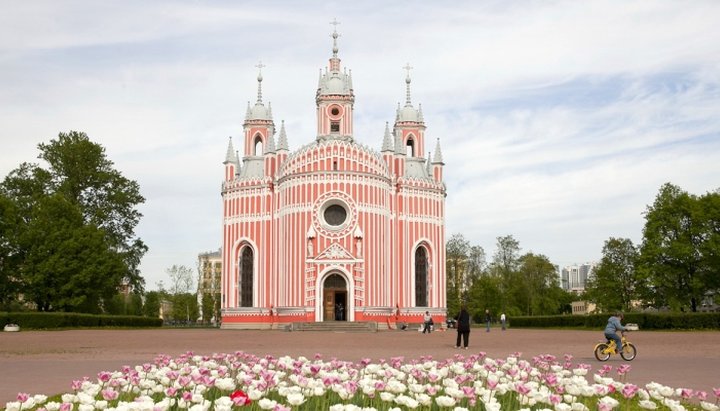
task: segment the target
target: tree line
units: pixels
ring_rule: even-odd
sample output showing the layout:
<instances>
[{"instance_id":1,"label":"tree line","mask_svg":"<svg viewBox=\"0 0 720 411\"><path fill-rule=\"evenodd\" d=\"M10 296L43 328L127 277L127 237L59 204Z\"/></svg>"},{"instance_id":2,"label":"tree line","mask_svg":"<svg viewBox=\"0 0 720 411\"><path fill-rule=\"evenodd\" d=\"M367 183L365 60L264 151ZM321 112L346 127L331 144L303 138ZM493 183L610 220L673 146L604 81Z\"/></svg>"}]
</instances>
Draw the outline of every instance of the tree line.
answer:
<instances>
[{"instance_id":1,"label":"tree line","mask_svg":"<svg viewBox=\"0 0 720 411\"><path fill-rule=\"evenodd\" d=\"M586 289L584 297L606 310L619 309L627 311L649 308L696 312L704 306L717 304L720 290L720 189L699 196L690 194L676 185L666 183L660 189L653 203L646 208L642 242L636 245L628 238L609 238L604 245L600 262Z\"/></svg>"},{"instance_id":2,"label":"tree line","mask_svg":"<svg viewBox=\"0 0 720 411\"><path fill-rule=\"evenodd\" d=\"M141 259L148 249L134 231L142 216L137 207L144 202L138 183L123 176L108 158L103 147L81 132L71 131L38 146L40 164L23 162L8 174L0 184L0 310L34 309L42 311L159 315L163 300L172 302L171 319L191 321L202 315L204 321L219 315L219 302L216 295L204 295L200 303L192 290L192 270L183 266L169 267L170 288L144 293L145 282L138 269ZM654 202L646 208L642 242L636 245L628 238L608 238L602 250L602 257L582 296L573 295L560 287L557 269L545 254L521 253L520 243L510 235L497 238L497 247L489 262L483 248L472 244L461 234L453 234L446 243L447 307L450 315L457 312L461 304L467 304L476 320L481 320L487 308L495 318L503 311L508 315L547 315L569 313L571 301L581 298L594 302L603 310L631 310L648 308L697 311L705 304L717 302L720 286L720 189L697 196L667 182L660 189Z\"/></svg>"},{"instance_id":3,"label":"tree line","mask_svg":"<svg viewBox=\"0 0 720 411\"><path fill-rule=\"evenodd\" d=\"M492 318L497 320L502 312L509 316L530 315L549 315L567 313L571 312L571 302L577 298L560 287L557 270L547 256L530 252L522 254L519 242L511 235L497 238L496 249L490 262L486 262L486 254L481 246L473 245L461 234L453 234L447 242L446 249L447 297L448 314L453 315L458 312L461 304L466 304L475 322L484 322L485 311L489 310Z\"/></svg>"}]
</instances>

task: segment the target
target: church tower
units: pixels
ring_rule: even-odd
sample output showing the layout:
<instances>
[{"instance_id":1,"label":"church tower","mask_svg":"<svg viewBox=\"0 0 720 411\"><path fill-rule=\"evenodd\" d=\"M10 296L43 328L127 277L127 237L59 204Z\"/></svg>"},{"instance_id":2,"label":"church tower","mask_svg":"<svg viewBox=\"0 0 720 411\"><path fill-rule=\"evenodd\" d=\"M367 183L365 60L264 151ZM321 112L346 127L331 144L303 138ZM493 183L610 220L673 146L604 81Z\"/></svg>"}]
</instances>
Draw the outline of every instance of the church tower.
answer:
<instances>
[{"instance_id":1,"label":"church tower","mask_svg":"<svg viewBox=\"0 0 720 411\"><path fill-rule=\"evenodd\" d=\"M332 56L324 74L321 69L316 96L317 114L317 141L328 139L341 139L352 143L353 125L353 112L354 96L352 82L352 72L341 71L341 61L338 55L338 48L337 39L339 35L336 28L332 34L333 42ZM338 25L337 20L331 24Z\"/></svg>"}]
</instances>

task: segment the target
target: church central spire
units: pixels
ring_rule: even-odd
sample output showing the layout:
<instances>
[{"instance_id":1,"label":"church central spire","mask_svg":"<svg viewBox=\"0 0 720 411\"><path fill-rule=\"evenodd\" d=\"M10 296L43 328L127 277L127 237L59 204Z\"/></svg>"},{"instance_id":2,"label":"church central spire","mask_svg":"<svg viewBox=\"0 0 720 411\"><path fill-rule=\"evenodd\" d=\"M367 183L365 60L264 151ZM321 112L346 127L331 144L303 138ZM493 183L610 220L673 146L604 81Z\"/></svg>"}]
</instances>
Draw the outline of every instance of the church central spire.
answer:
<instances>
[{"instance_id":1,"label":"church central spire","mask_svg":"<svg viewBox=\"0 0 720 411\"><path fill-rule=\"evenodd\" d=\"M257 103L262 103L262 79L263 81L262 72L262 68L267 66L262 64L261 60L255 67L259 68L257 80L258 80L258 92Z\"/></svg>"},{"instance_id":2,"label":"church central spire","mask_svg":"<svg viewBox=\"0 0 720 411\"><path fill-rule=\"evenodd\" d=\"M330 24L334 26L331 36L333 40L332 55L325 73L321 72L316 97L318 121L318 140L337 139L352 141L352 114L354 99L352 80L352 72L342 71L340 65L341 60L338 56L339 49L337 40L340 35L337 31L337 27L340 23L335 19Z\"/></svg>"},{"instance_id":3,"label":"church central spire","mask_svg":"<svg viewBox=\"0 0 720 411\"><path fill-rule=\"evenodd\" d=\"M412 106L411 101L411 96L410 85L411 81L410 74L410 70L414 68L408 63L405 64L407 65L403 67L407 72L406 78L405 83L406 81L406 102L405 106Z\"/></svg>"}]
</instances>

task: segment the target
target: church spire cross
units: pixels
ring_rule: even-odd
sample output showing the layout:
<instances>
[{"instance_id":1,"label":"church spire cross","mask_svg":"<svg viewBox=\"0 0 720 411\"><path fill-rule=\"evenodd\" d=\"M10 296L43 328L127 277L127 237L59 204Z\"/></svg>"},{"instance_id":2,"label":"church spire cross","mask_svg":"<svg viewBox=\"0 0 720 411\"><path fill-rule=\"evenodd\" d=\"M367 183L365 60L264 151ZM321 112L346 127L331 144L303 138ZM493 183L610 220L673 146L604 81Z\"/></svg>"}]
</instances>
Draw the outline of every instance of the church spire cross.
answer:
<instances>
[{"instance_id":1,"label":"church spire cross","mask_svg":"<svg viewBox=\"0 0 720 411\"><path fill-rule=\"evenodd\" d=\"M411 81L410 74L410 70L414 68L408 63L406 63L406 65L402 68L407 71L406 80L406 106L411 106L411 96L410 85Z\"/></svg>"},{"instance_id":2,"label":"church spire cross","mask_svg":"<svg viewBox=\"0 0 720 411\"><path fill-rule=\"evenodd\" d=\"M263 79L262 74L262 68L267 66L262 63L262 61L258 61L260 62L254 66L259 69L258 74L257 81L258 79L258 95L257 102L260 103L262 102L262 92L261 83Z\"/></svg>"},{"instance_id":3,"label":"church spire cross","mask_svg":"<svg viewBox=\"0 0 720 411\"><path fill-rule=\"evenodd\" d=\"M340 23L340 21L339 23L335 17L332 22L328 23L334 26L334 30L331 36L333 39L333 57L336 58L337 56L338 51L339 51L337 43L337 39L340 35L337 31L337 27Z\"/></svg>"}]
</instances>

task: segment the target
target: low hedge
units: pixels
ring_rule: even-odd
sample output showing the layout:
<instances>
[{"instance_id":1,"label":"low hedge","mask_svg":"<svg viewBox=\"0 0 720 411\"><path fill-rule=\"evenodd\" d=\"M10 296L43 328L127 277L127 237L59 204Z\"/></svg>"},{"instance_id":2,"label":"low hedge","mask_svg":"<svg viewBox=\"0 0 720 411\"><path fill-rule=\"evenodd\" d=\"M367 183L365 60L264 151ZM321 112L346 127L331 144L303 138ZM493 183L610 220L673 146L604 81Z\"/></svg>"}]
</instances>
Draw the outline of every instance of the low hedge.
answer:
<instances>
[{"instance_id":1,"label":"low hedge","mask_svg":"<svg viewBox=\"0 0 720 411\"><path fill-rule=\"evenodd\" d=\"M55 312L0 312L0 327L9 324L15 324L20 326L21 330L34 329L79 328L110 327L131 327L135 328L150 327L158 327L162 326L162 319L138 316L116 315L98 315L77 313Z\"/></svg>"},{"instance_id":2,"label":"low hedge","mask_svg":"<svg viewBox=\"0 0 720 411\"><path fill-rule=\"evenodd\" d=\"M641 330L679 330L720 329L720 313L641 313L629 312L624 314L623 324L634 323L638 325ZM531 316L516 317L510 318L510 323L513 327L564 328L562 327L597 329L605 327L610 314L590 314L588 315Z\"/></svg>"}]
</instances>

